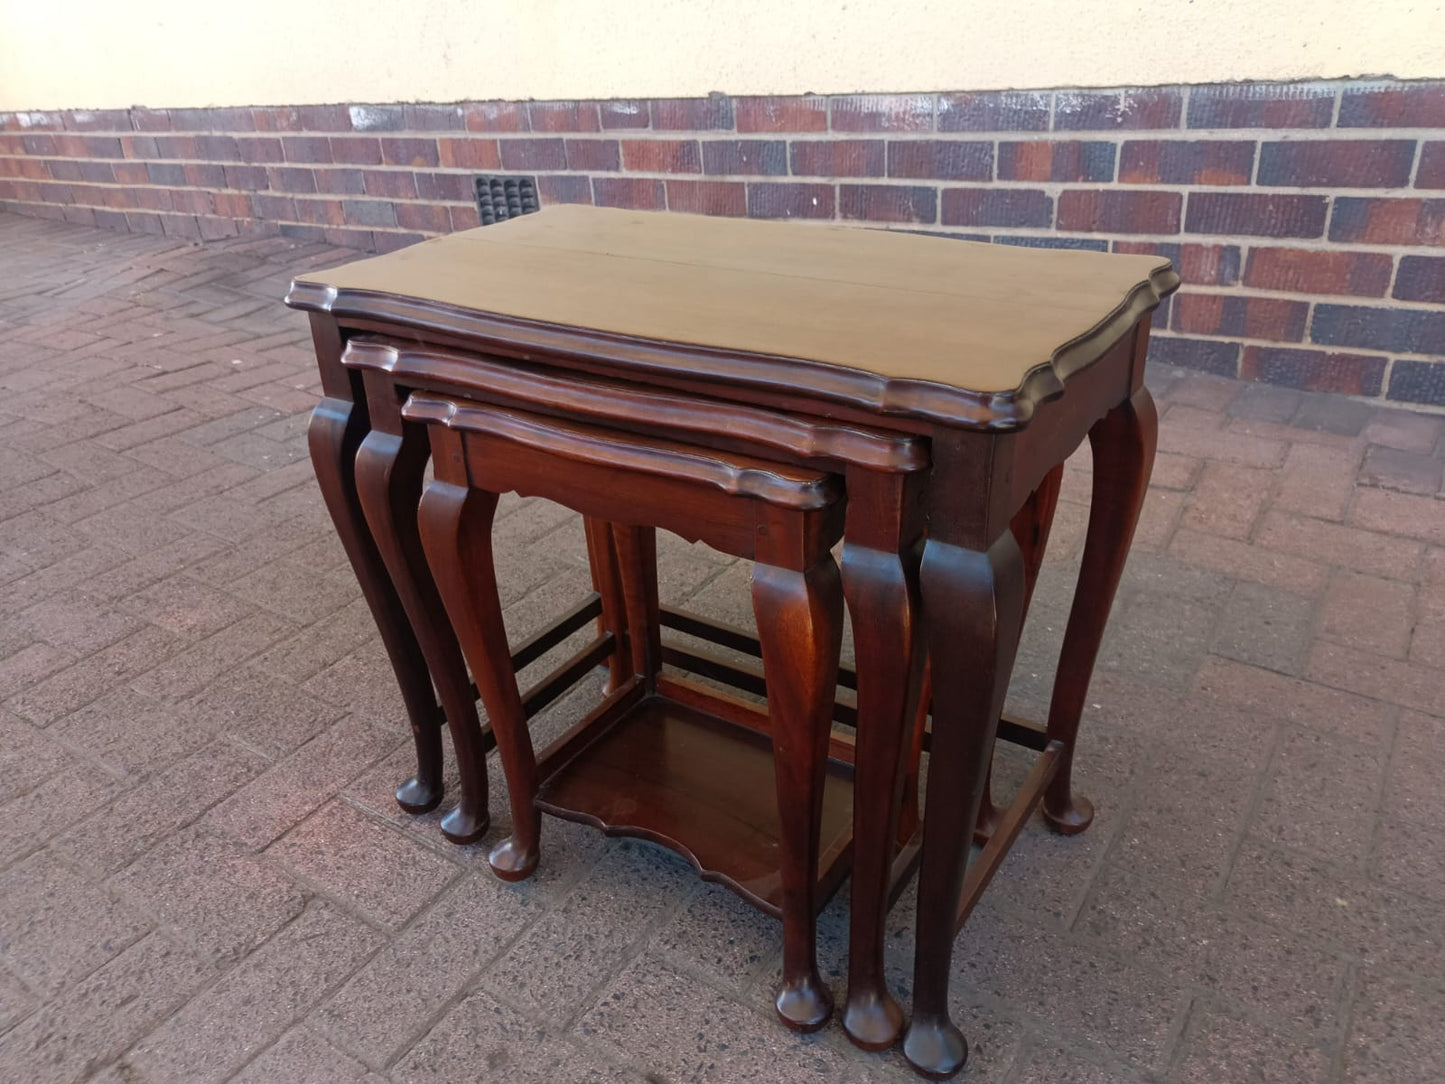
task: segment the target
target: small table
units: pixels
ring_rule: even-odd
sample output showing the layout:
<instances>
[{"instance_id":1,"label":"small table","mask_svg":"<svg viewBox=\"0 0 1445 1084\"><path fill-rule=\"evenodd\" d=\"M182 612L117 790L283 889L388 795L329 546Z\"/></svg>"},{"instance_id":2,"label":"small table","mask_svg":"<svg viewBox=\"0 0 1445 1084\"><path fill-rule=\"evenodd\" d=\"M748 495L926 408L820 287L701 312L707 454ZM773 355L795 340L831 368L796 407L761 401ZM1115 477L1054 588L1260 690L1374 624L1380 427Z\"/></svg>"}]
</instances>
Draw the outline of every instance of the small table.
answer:
<instances>
[{"instance_id":1,"label":"small table","mask_svg":"<svg viewBox=\"0 0 1445 1084\"><path fill-rule=\"evenodd\" d=\"M553 412L647 433L688 429L694 442L741 454L767 445L770 457L840 473L847 489L841 578L855 633L857 686L849 985L844 1027L860 1047L885 1048L902 1032L902 1014L883 980L883 928L900 858L898 822L923 646L932 662L932 729L921 860L913 1009L904 1040L905 1056L923 1074L942 1078L962 1068L967 1046L947 1015L948 974L955 935L1035 806L1059 832L1083 831L1093 812L1071 789L1070 768L1084 697L1152 466L1157 416L1143 381L1149 314L1179 281L1164 258L993 246L896 233L565 206L299 279L287 303L311 312L326 396L312 431L313 459L332 513L356 506L352 458L366 430L359 374L369 367L416 389L510 405L507 372L554 382ZM1081 570L1046 727L1000 716L1041 541L1010 528L1031 502L1047 504L1060 465L1087 437L1094 452L1093 499ZM995 736L1034 747L1041 755L1012 807L987 823L989 842L970 866L968 844L978 820ZM365 520L353 515L337 522L381 622L398 616L385 597L386 568L366 558ZM927 447L926 470L856 452L851 432L897 434L900 448ZM644 408L649 390L697 403L693 418L657 417ZM412 702L424 700L415 652L392 650ZM690 618L662 615L662 623L687 627ZM389 648L406 638L382 626Z\"/></svg>"}]
</instances>

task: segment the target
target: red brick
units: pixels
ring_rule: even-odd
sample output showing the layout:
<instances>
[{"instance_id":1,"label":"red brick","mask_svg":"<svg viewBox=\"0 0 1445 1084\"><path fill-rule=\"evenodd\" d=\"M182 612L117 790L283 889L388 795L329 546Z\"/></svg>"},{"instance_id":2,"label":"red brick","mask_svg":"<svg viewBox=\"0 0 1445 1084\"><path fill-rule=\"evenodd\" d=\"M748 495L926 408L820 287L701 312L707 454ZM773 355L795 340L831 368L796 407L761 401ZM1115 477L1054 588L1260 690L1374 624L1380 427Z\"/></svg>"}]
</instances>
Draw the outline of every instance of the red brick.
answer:
<instances>
[{"instance_id":1,"label":"red brick","mask_svg":"<svg viewBox=\"0 0 1445 1084\"><path fill-rule=\"evenodd\" d=\"M668 210L679 212L742 217L747 215L746 187L743 183L737 182L669 180L666 184Z\"/></svg>"},{"instance_id":2,"label":"red brick","mask_svg":"<svg viewBox=\"0 0 1445 1084\"><path fill-rule=\"evenodd\" d=\"M316 168L314 172L318 192L354 195L364 192L363 173L358 169L340 168L336 169Z\"/></svg>"},{"instance_id":3,"label":"red brick","mask_svg":"<svg viewBox=\"0 0 1445 1084\"><path fill-rule=\"evenodd\" d=\"M1168 234L1179 232L1183 198L1180 193L1069 189L1059 196L1057 227L1060 231Z\"/></svg>"},{"instance_id":4,"label":"red brick","mask_svg":"<svg viewBox=\"0 0 1445 1084\"><path fill-rule=\"evenodd\" d=\"M302 222L320 226L342 226L347 222L342 201L335 199L299 199L295 201L296 217Z\"/></svg>"},{"instance_id":5,"label":"red brick","mask_svg":"<svg viewBox=\"0 0 1445 1084\"><path fill-rule=\"evenodd\" d=\"M500 160L503 168L511 170L563 170L567 169L565 143L561 138L545 139L509 139L500 141Z\"/></svg>"},{"instance_id":6,"label":"red brick","mask_svg":"<svg viewBox=\"0 0 1445 1084\"><path fill-rule=\"evenodd\" d=\"M363 173L364 190L367 195L395 199L417 199L417 193L414 176L411 172L397 171L374 171L368 170Z\"/></svg>"},{"instance_id":7,"label":"red brick","mask_svg":"<svg viewBox=\"0 0 1445 1084\"><path fill-rule=\"evenodd\" d=\"M1053 210L1052 200L1044 191L1006 188L955 188L943 190L941 222L948 225L1023 227L1047 227L1052 224Z\"/></svg>"},{"instance_id":8,"label":"red brick","mask_svg":"<svg viewBox=\"0 0 1445 1084\"><path fill-rule=\"evenodd\" d=\"M1189 333L1295 342L1303 339L1309 308L1308 302L1277 299L1193 293L1175 296L1173 330Z\"/></svg>"},{"instance_id":9,"label":"red brick","mask_svg":"<svg viewBox=\"0 0 1445 1084\"><path fill-rule=\"evenodd\" d=\"M528 107L531 130L538 132L595 132L601 129L598 107L595 102L558 101L554 102L531 102Z\"/></svg>"},{"instance_id":10,"label":"red brick","mask_svg":"<svg viewBox=\"0 0 1445 1084\"><path fill-rule=\"evenodd\" d=\"M824 131L828 128L827 99L822 97L755 97L736 99L736 124L738 132L796 133Z\"/></svg>"},{"instance_id":11,"label":"red brick","mask_svg":"<svg viewBox=\"0 0 1445 1084\"><path fill-rule=\"evenodd\" d=\"M249 218L252 213L251 200L249 196L243 193L235 192L217 192L214 197L215 210L217 214L231 218Z\"/></svg>"},{"instance_id":12,"label":"red brick","mask_svg":"<svg viewBox=\"0 0 1445 1084\"><path fill-rule=\"evenodd\" d=\"M349 109L344 105L316 105L297 107L301 129L307 131L340 132L348 132L352 130L352 126Z\"/></svg>"},{"instance_id":13,"label":"red brick","mask_svg":"<svg viewBox=\"0 0 1445 1084\"><path fill-rule=\"evenodd\" d=\"M368 230L333 227L323 228L323 239L329 244L338 246L358 249L364 251L375 251L375 240L372 231Z\"/></svg>"},{"instance_id":14,"label":"red brick","mask_svg":"<svg viewBox=\"0 0 1445 1084\"><path fill-rule=\"evenodd\" d=\"M652 102L652 127L661 130L680 130L695 131L732 129L734 124L734 115L732 99L715 96L703 99L659 99Z\"/></svg>"},{"instance_id":15,"label":"red brick","mask_svg":"<svg viewBox=\"0 0 1445 1084\"><path fill-rule=\"evenodd\" d=\"M257 131L280 132L290 132L302 130L301 112L297 107L258 107L251 110L254 126Z\"/></svg>"},{"instance_id":16,"label":"red brick","mask_svg":"<svg viewBox=\"0 0 1445 1084\"><path fill-rule=\"evenodd\" d=\"M1389 535L1322 521L1307 515L1291 515L1272 510L1266 517L1256 539L1259 544L1268 548L1394 579L1409 580L1415 576L1422 547L1419 543Z\"/></svg>"},{"instance_id":17,"label":"red brick","mask_svg":"<svg viewBox=\"0 0 1445 1084\"><path fill-rule=\"evenodd\" d=\"M825 141L794 141L790 146L792 172L796 176L841 177L868 176L883 176L886 167L885 146L883 140L829 140Z\"/></svg>"},{"instance_id":18,"label":"red brick","mask_svg":"<svg viewBox=\"0 0 1445 1084\"><path fill-rule=\"evenodd\" d=\"M875 95L867 96L836 97L831 100L831 124L834 131L861 132L924 131L933 128L934 101L931 96Z\"/></svg>"},{"instance_id":19,"label":"red brick","mask_svg":"<svg viewBox=\"0 0 1445 1084\"><path fill-rule=\"evenodd\" d=\"M993 178L993 145L989 142L912 140L890 142L888 146L888 176L893 177L939 180L988 181Z\"/></svg>"},{"instance_id":20,"label":"red brick","mask_svg":"<svg viewBox=\"0 0 1445 1084\"><path fill-rule=\"evenodd\" d=\"M451 231L456 232L477 228L481 226L479 214L475 206L453 206L448 208ZM590 198L590 183L589 186L589 200Z\"/></svg>"},{"instance_id":21,"label":"red brick","mask_svg":"<svg viewBox=\"0 0 1445 1084\"><path fill-rule=\"evenodd\" d=\"M525 106L517 103L505 102L482 102L463 105L464 122L467 130L490 132L518 132L530 130Z\"/></svg>"},{"instance_id":22,"label":"red brick","mask_svg":"<svg viewBox=\"0 0 1445 1084\"><path fill-rule=\"evenodd\" d=\"M284 138L282 142L285 160L289 162L302 163L331 163L333 158L330 138L323 136L297 136Z\"/></svg>"},{"instance_id":23,"label":"red brick","mask_svg":"<svg viewBox=\"0 0 1445 1084\"><path fill-rule=\"evenodd\" d=\"M1186 527L1228 537L1245 539L1269 498L1273 487L1274 471L1213 462L1207 462L1193 489L1188 508L1181 522Z\"/></svg>"},{"instance_id":24,"label":"red brick","mask_svg":"<svg viewBox=\"0 0 1445 1084\"><path fill-rule=\"evenodd\" d=\"M1125 141L1120 151L1119 178L1121 183L1205 185L1245 185L1250 183L1254 160L1254 144L1250 142L1222 141Z\"/></svg>"},{"instance_id":25,"label":"red brick","mask_svg":"<svg viewBox=\"0 0 1445 1084\"><path fill-rule=\"evenodd\" d=\"M1107 182L1113 180L1116 149L1113 143L1039 140L1023 142L1000 142L998 146L998 180L1060 182Z\"/></svg>"},{"instance_id":26,"label":"red brick","mask_svg":"<svg viewBox=\"0 0 1445 1084\"><path fill-rule=\"evenodd\" d=\"M172 126L169 112L164 110L155 110L144 107L138 106L132 108L130 112L132 126L136 131L147 132L170 131Z\"/></svg>"},{"instance_id":27,"label":"red brick","mask_svg":"<svg viewBox=\"0 0 1445 1084\"><path fill-rule=\"evenodd\" d=\"M317 191L314 172L310 169L298 167L272 167L267 169L269 187L279 192L304 193L313 193Z\"/></svg>"},{"instance_id":28,"label":"red brick","mask_svg":"<svg viewBox=\"0 0 1445 1084\"><path fill-rule=\"evenodd\" d=\"M1004 91L939 95L937 103L937 127L939 131L1043 131L1049 128L1050 94L1046 92L1026 92Z\"/></svg>"},{"instance_id":29,"label":"red brick","mask_svg":"<svg viewBox=\"0 0 1445 1084\"><path fill-rule=\"evenodd\" d=\"M243 191L259 191L270 188L270 181L266 170L262 167L228 164L223 167L226 180L226 187Z\"/></svg>"},{"instance_id":30,"label":"red brick","mask_svg":"<svg viewBox=\"0 0 1445 1084\"><path fill-rule=\"evenodd\" d=\"M1411 86L1393 86L1345 90L1342 97L1338 122L1338 127L1407 127L1414 128L1445 127L1445 84L1434 83Z\"/></svg>"},{"instance_id":31,"label":"red brick","mask_svg":"<svg viewBox=\"0 0 1445 1084\"><path fill-rule=\"evenodd\" d=\"M1337 187L1374 187L1395 188L1409 185L1416 145L1413 140L1368 141L1356 140L1265 142L1261 145L1258 184L1262 186Z\"/></svg>"},{"instance_id":32,"label":"red brick","mask_svg":"<svg viewBox=\"0 0 1445 1084\"><path fill-rule=\"evenodd\" d=\"M1181 528L1175 535L1169 547L1170 555L1186 563L1221 572L1232 578L1275 586L1302 593L1312 594L1323 590L1327 577L1327 567L1314 561L1263 549L1245 542Z\"/></svg>"},{"instance_id":33,"label":"red brick","mask_svg":"<svg viewBox=\"0 0 1445 1084\"><path fill-rule=\"evenodd\" d=\"M599 109L602 129L644 129L650 127L650 109L647 101L637 100L614 100L601 102Z\"/></svg>"},{"instance_id":34,"label":"red brick","mask_svg":"<svg viewBox=\"0 0 1445 1084\"><path fill-rule=\"evenodd\" d=\"M1226 84L1213 86L1195 86L1190 89L1187 124L1188 128L1326 128L1330 126L1334 110L1335 89L1329 87L1289 84Z\"/></svg>"},{"instance_id":35,"label":"red brick","mask_svg":"<svg viewBox=\"0 0 1445 1084\"><path fill-rule=\"evenodd\" d=\"M118 183L125 185L132 185L148 183L148 176L145 164L134 162L123 162L115 164L112 168L115 178ZM220 187L225 185L224 172L224 167L217 167L221 172L221 180L212 187Z\"/></svg>"},{"instance_id":36,"label":"red brick","mask_svg":"<svg viewBox=\"0 0 1445 1084\"><path fill-rule=\"evenodd\" d=\"M1139 242L1115 241L1113 251L1120 253L1150 255L1162 255L1170 259L1176 271L1184 282L1199 285L1233 285L1238 281L1241 255L1239 247L1201 244L1184 244L1164 242Z\"/></svg>"},{"instance_id":37,"label":"red brick","mask_svg":"<svg viewBox=\"0 0 1445 1084\"><path fill-rule=\"evenodd\" d=\"M621 168L618 143L614 140L586 139L569 139L565 140L568 168L577 171L616 171Z\"/></svg>"},{"instance_id":38,"label":"red brick","mask_svg":"<svg viewBox=\"0 0 1445 1084\"><path fill-rule=\"evenodd\" d=\"M396 224L403 229L432 233L446 233L452 230L451 216L447 207L430 204L398 202L394 208Z\"/></svg>"},{"instance_id":39,"label":"red brick","mask_svg":"<svg viewBox=\"0 0 1445 1084\"><path fill-rule=\"evenodd\" d=\"M642 210L662 210L666 208L664 183L660 181L643 178L596 178L593 182L594 199L597 205Z\"/></svg>"},{"instance_id":40,"label":"red brick","mask_svg":"<svg viewBox=\"0 0 1445 1084\"><path fill-rule=\"evenodd\" d=\"M1346 294L1380 297L1386 293L1391 279L1393 259L1387 254L1295 249L1289 248L1256 247L1251 249L1244 273L1244 285L1261 289L1316 294Z\"/></svg>"},{"instance_id":41,"label":"red brick","mask_svg":"<svg viewBox=\"0 0 1445 1084\"><path fill-rule=\"evenodd\" d=\"M432 138L400 137L383 137L380 142L384 162L389 165L420 167L435 166L439 165L439 150L436 140Z\"/></svg>"},{"instance_id":42,"label":"red brick","mask_svg":"<svg viewBox=\"0 0 1445 1084\"><path fill-rule=\"evenodd\" d=\"M1185 221L1185 231L1193 233L1313 238L1323 236L1328 201L1324 196L1239 193L1190 192Z\"/></svg>"},{"instance_id":43,"label":"red brick","mask_svg":"<svg viewBox=\"0 0 1445 1084\"><path fill-rule=\"evenodd\" d=\"M1415 187L1425 189L1445 189L1445 142L1427 142L1422 147L1420 161L1416 172Z\"/></svg>"},{"instance_id":44,"label":"red brick","mask_svg":"<svg viewBox=\"0 0 1445 1084\"><path fill-rule=\"evenodd\" d=\"M1055 130L1127 130L1173 128L1179 127L1182 108L1181 94L1176 88L1149 88L1118 92L1084 92L1062 91L1055 94L1054 125Z\"/></svg>"},{"instance_id":45,"label":"red brick","mask_svg":"<svg viewBox=\"0 0 1445 1084\"><path fill-rule=\"evenodd\" d=\"M212 214L214 210L212 194L203 190L187 189L178 189L171 193L172 210L189 214Z\"/></svg>"},{"instance_id":46,"label":"red brick","mask_svg":"<svg viewBox=\"0 0 1445 1084\"><path fill-rule=\"evenodd\" d=\"M1408 245L1445 246L1445 199L1435 199L1336 197L1329 235L1332 241Z\"/></svg>"},{"instance_id":47,"label":"red brick","mask_svg":"<svg viewBox=\"0 0 1445 1084\"><path fill-rule=\"evenodd\" d=\"M455 174L418 172L414 175L419 198L434 201L470 201L474 195L470 178ZM321 174L318 170L318 185L321 181ZM583 184L588 184L586 178L580 178ZM358 185L356 192L362 190Z\"/></svg>"},{"instance_id":48,"label":"red brick","mask_svg":"<svg viewBox=\"0 0 1445 1084\"><path fill-rule=\"evenodd\" d=\"M1438 303L1445 303L1445 257L1434 257L1409 255L1401 257L1392 296L1398 299Z\"/></svg>"},{"instance_id":49,"label":"red brick","mask_svg":"<svg viewBox=\"0 0 1445 1084\"><path fill-rule=\"evenodd\" d=\"M1409 664L1322 641L1316 644L1306 664L1305 677L1322 684L1438 715L1445 704L1445 671Z\"/></svg>"},{"instance_id":50,"label":"red brick","mask_svg":"<svg viewBox=\"0 0 1445 1084\"><path fill-rule=\"evenodd\" d=\"M1246 346L1239 375L1243 379L1306 390L1335 392L1352 395L1373 397L1380 394L1387 359L1382 356L1331 352L1319 350Z\"/></svg>"},{"instance_id":51,"label":"red brick","mask_svg":"<svg viewBox=\"0 0 1445 1084\"><path fill-rule=\"evenodd\" d=\"M1365 529L1424 540L1439 545L1445 545L1445 516L1442 512L1442 502L1432 497L1397 493L1385 490L1363 488L1359 490L1349 516L1349 522Z\"/></svg>"},{"instance_id":52,"label":"red brick","mask_svg":"<svg viewBox=\"0 0 1445 1084\"><path fill-rule=\"evenodd\" d=\"M332 162L362 165L380 165L382 161L380 142L376 137L339 137L330 139Z\"/></svg>"},{"instance_id":53,"label":"red brick","mask_svg":"<svg viewBox=\"0 0 1445 1084\"><path fill-rule=\"evenodd\" d=\"M698 142L694 140L664 140L645 139L641 140L625 140L621 142L623 161L627 170L634 172L684 173L702 173L701 154Z\"/></svg>"},{"instance_id":54,"label":"red brick","mask_svg":"<svg viewBox=\"0 0 1445 1084\"><path fill-rule=\"evenodd\" d=\"M449 168L484 169L495 169L502 166L497 141L488 139L442 137L436 140L437 159L440 164Z\"/></svg>"},{"instance_id":55,"label":"red brick","mask_svg":"<svg viewBox=\"0 0 1445 1084\"><path fill-rule=\"evenodd\" d=\"M537 182L539 195L544 204L593 204L592 184L588 177L571 175L549 176L538 176Z\"/></svg>"},{"instance_id":56,"label":"red brick","mask_svg":"<svg viewBox=\"0 0 1445 1084\"><path fill-rule=\"evenodd\" d=\"M937 189L930 187L884 185L852 185L844 184L839 186L838 206L840 218L870 221L931 224L937 220Z\"/></svg>"},{"instance_id":57,"label":"red brick","mask_svg":"<svg viewBox=\"0 0 1445 1084\"><path fill-rule=\"evenodd\" d=\"M834 217L835 195L833 186L826 184L760 182L747 184L748 213L753 218L814 218L829 219Z\"/></svg>"}]
</instances>

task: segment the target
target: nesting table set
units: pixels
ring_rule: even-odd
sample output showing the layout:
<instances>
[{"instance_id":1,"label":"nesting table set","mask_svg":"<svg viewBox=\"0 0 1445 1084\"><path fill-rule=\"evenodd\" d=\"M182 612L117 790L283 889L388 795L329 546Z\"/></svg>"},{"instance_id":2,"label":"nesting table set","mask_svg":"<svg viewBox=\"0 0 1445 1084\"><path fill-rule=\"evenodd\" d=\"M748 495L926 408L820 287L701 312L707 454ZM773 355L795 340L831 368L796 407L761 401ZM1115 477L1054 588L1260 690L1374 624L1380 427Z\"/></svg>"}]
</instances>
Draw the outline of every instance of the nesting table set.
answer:
<instances>
[{"instance_id":1,"label":"nesting table set","mask_svg":"<svg viewBox=\"0 0 1445 1084\"><path fill-rule=\"evenodd\" d=\"M1149 314L1179 282L1164 258L994 246L898 233L563 206L297 279L286 301L310 314L324 394L308 435L321 490L395 666L416 742L418 769L396 794L404 809L426 812L442 801L442 725L452 735L462 790L441 829L454 842L473 842L489 829L486 757L495 744L509 786L513 830L488 856L499 877L525 878L541 856L541 811L664 844L784 924L780 1019L801 1032L822 1027L834 1008L815 961L816 913L851 874L848 987L841 1024L857 1046L880 1051L898 1042L918 1073L943 1079L963 1067L968 1047L947 1013L950 955L958 931L1034 809L1064 834L1085 830L1093 811L1071 788L1071 763L1084 697L1153 463L1156 415L1143 381ZM595 592L529 641L508 642L493 563L492 522L500 495L551 498L583 515ZM1063 462L1087 438L1093 449L1093 494L1086 543L1046 725L1001 715L1014 655L1049 529ZM658 602L656 528L751 561L756 637ZM906 1017L883 977L887 909L916 870L919 879L913 1002ZM609 677L596 705L543 750L534 749L526 721L603 664ZM1007 810L993 807L988 768L998 738L1037 750L1035 765ZM596 635L529 690L520 690L516 674L595 622ZM845 605L853 628L856 669L838 664ZM928 751L926 800L919 802L921 752Z\"/></svg>"}]
</instances>

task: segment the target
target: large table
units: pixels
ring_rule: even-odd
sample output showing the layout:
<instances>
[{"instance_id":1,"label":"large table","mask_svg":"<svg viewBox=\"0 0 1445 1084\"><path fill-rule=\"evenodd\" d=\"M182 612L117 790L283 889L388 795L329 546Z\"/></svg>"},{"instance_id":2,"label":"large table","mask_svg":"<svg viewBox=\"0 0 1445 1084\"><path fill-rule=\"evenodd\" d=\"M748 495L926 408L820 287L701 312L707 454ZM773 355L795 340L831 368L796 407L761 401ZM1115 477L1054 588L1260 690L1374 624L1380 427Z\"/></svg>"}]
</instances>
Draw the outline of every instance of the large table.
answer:
<instances>
[{"instance_id":1,"label":"large table","mask_svg":"<svg viewBox=\"0 0 1445 1084\"><path fill-rule=\"evenodd\" d=\"M1071 788L1071 762L1086 690L1152 468L1157 416L1143 380L1150 313L1179 282L1165 258L995 246L900 233L565 206L297 279L287 303L310 312L325 396L310 433L321 488L392 656L419 741L419 773L398 795L410 808L428 808L441 798L435 685L453 690L451 716L473 709L454 639L427 622L437 608L413 538L373 538L357 487L357 452L370 439L372 505L414 510L426 450L379 388L428 391L564 416L838 473L847 487L841 578L855 636L856 668L839 679L857 690L837 716L857 726L853 747L850 964L843 1027L858 1046L882 1050L903 1035L905 1055L921 1074L942 1078L962 1068L967 1048L946 1007L954 937L1034 808L1060 833L1085 830L1093 811ZM1087 438L1093 449L1093 494L1086 544L1046 724L1000 716L1062 462ZM907 1023L883 976L886 911L916 857L905 798L924 655L931 671L928 783L921 835L913 1006ZM995 812L987 796L989 762L996 737L1034 747L1040 756L1010 809ZM590 599L512 657L524 663L604 611L603 599ZM667 660L762 691L762 675L674 647ZM756 654L757 640L666 610L660 622ZM475 838L485 826L485 778L451 823L453 839ZM608 653L597 645L536 690L534 708ZM975 830L985 847L969 863Z\"/></svg>"}]
</instances>

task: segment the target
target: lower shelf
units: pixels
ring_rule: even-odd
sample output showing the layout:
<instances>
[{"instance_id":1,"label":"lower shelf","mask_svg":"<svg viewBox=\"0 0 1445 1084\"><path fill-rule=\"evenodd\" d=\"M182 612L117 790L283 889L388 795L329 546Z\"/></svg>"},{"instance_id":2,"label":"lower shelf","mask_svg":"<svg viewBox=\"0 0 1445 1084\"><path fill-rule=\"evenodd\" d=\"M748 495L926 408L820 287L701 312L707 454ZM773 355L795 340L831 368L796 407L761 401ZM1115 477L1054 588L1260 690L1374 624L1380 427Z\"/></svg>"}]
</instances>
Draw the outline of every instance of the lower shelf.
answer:
<instances>
[{"instance_id":1,"label":"lower shelf","mask_svg":"<svg viewBox=\"0 0 1445 1084\"><path fill-rule=\"evenodd\" d=\"M538 807L554 815L598 826L607 834L645 838L675 850L692 860L705 879L723 883L769 914L780 915L779 824L771 742L766 734L660 695L622 703L589 724L586 745L571 740L565 761L553 767L544 762L541 769L547 773L538 793ZM852 766L830 759L824 794L819 871L820 908L846 875L852 840Z\"/></svg>"}]
</instances>

